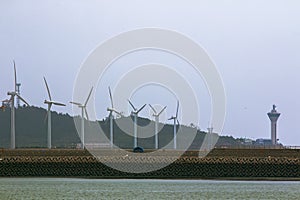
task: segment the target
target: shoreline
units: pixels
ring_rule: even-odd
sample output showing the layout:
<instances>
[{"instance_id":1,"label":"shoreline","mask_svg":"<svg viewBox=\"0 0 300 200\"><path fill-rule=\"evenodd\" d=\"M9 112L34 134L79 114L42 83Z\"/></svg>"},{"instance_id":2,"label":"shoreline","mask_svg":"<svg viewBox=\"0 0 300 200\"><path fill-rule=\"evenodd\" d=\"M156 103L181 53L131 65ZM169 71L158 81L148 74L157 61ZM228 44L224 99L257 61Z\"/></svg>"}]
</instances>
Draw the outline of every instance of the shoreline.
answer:
<instances>
[{"instance_id":1,"label":"shoreline","mask_svg":"<svg viewBox=\"0 0 300 200\"><path fill-rule=\"evenodd\" d=\"M230 177L226 178L222 177L206 178L190 178L192 177L184 178L175 178L165 177L167 178L162 177L160 178L156 177L150 178L152 177L145 178L147 177L125 177L127 178L121 177L63 177L43 176L39 177L35 176L23 176L3 177L1 175L0 179L52 179L73 179L100 180L151 180L156 181L154 180L161 181L235 181L237 182L241 181L254 182L299 182L300 178L286 178L280 177L276 178L272 177L255 177L251 178L247 177Z\"/></svg>"},{"instance_id":2,"label":"shoreline","mask_svg":"<svg viewBox=\"0 0 300 200\"><path fill-rule=\"evenodd\" d=\"M300 181L300 151L296 150L278 149L215 149L206 156L201 158L194 156L199 153L196 151L187 152L183 155L164 167L154 171L139 173L121 171L109 167L105 163L123 166L130 168L135 167L137 172L149 165L149 167L173 161L174 156L173 152L168 152L162 156L153 157L142 154L137 154L125 157L113 151L107 151L105 156L95 158L87 150L55 150L41 151L19 150L4 150L0 156L0 178L10 177L63 178L107 179L148 179L171 180L221 180L244 181Z\"/></svg>"}]
</instances>

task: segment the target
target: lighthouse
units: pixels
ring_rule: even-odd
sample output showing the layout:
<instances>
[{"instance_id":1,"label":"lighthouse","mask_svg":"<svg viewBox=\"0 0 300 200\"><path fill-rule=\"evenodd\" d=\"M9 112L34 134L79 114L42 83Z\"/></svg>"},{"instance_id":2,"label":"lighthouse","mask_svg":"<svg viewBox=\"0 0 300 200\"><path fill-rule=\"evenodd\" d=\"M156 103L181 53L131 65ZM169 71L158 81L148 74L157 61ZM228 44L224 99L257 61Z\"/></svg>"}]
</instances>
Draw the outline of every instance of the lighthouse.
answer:
<instances>
[{"instance_id":1,"label":"lighthouse","mask_svg":"<svg viewBox=\"0 0 300 200\"><path fill-rule=\"evenodd\" d=\"M273 110L272 108L271 112L267 113L269 118L271 122L271 136L272 144L275 145L277 144L277 121L280 115L281 114L277 112L276 107L277 106L273 105Z\"/></svg>"}]
</instances>

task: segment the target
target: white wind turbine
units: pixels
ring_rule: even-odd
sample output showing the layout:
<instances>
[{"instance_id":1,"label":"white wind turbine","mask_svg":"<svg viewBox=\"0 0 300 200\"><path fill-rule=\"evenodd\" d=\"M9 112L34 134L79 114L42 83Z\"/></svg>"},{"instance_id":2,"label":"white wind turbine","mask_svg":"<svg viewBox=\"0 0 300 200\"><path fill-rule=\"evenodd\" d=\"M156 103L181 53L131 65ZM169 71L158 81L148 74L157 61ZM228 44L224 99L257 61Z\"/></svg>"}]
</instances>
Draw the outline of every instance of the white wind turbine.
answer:
<instances>
[{"instance_id":1,"label":"white wind turbine","mask_svg":"<svg viewBox=\"0 0 300 200\"><path fill-rule=\"evenodd\" d=\"M113 146L113 122L114 118L113 113L114 112L119 115L122 116L122 113L118 111L114 108L113 100L111 90L110 86L109 88L108 86L110 98L111 103L111 107L109 108L108 106L107 111L111 112L109 113L110 125L110 137L111 149Z\"/></svg>"},{"instance_id":2,"label":"white wind turbine","mask_svg":"<svg viewBox=\"0 0 300 200\"><path fill-rule=\"evenodd\" d=\"M16 68L15 61L13 61L14 65L14 79L15 77L14 84L14 91L10 92L9 92L6 94L11 96L11 97L9 101L11 102L11 135L11 149L15 149L15 106L14 108L15 102L15 96L16 96L28 106L30 105L17 93L17 81Z\"/></svg>"},{"instance_id":3,"label":"white wind turbine","mask_svg":"<svg viewBox=\"0 0 300 200\"><path fill-rule=\"evenodd\" d=\"M176 151L177 147L177 129L176 131L177 125L176 123L177 121L178 125L180 125L178 119L178 113L179 105L179 101L177 101L177 106L176 115L171 117L172 118L167 119L169 120L173 120L174 124L173 125L174 130L173 128L174 134L173 138L174 140L174 147L173 147Z\"/></svg>"},{"instance_id":4,"label":"white wind turbine","mask_svg":"<svg viewBox=\"0 0 300 200\"><path fill-rule=\"evenodd\" d=\"M153 111L153 115L155 118L155 149L158 149L158 131L159 117L167 107L166 105L158 114L157 112L151 104L149 104L150 107Z\"/></svg>"},{"instance_id":5,"label":"white wind turbine","mask_svg":"<svg viewBox=\"0 0 300 200\"><path fill-rule=\"evenodd\" d=\"M4 113L6 107L11 103L9 99L4 100L2 102L2 107L1 105L0 110L1 108Z\"/></svg>"},{"instance_id":6,"label":"white wind turbine","mask_svg":"<svg viewBox=\"0 0 300 200\"><path fill-rule=\"evenodd\" d=\"M84 144L85 146L84 139L84 114L86 115L87 119L88 120L89 120L88 113L86 107L92 92L93 88L94 87L92 87L86 100L84 104L75 102L70 102L70 103L78 106L81 110L81 137L82 145L82 149L84 149Z\"/></svg>"},{"instance_id":7,"label":"white wind turbine","mask_svg":"<svg viewBox=\"0 0 300 200\"><path fill-rule=\"evenodd\" d=\"M49 87L48 86L45 76L44 78L44 82L48 93L49 99L50 100L46 100L45 99L44 104L48 104L48 108L46 117L48 118L48 123L47 140L47 145L48 149L51 149L51 143L52 145L51 138L51 109L52 105L62 106L66 106L65 104L53 101L52 100Z\"/></svg>"},{"instance_id":8,"label":"white wind turbine","mask_svg":"<svg viewBox=\"0 0 300 200\"><path fill-rule=\"evenodd\" d=\"M134 148L137 147L137 123L138 113L147 105L145 104L140 108L138 109L135 107L134 106L130 100L128 100L129 103L133 109L133 112L132 110L131 115L135 116L134 117Z\"/></svg>"}]
</instances>

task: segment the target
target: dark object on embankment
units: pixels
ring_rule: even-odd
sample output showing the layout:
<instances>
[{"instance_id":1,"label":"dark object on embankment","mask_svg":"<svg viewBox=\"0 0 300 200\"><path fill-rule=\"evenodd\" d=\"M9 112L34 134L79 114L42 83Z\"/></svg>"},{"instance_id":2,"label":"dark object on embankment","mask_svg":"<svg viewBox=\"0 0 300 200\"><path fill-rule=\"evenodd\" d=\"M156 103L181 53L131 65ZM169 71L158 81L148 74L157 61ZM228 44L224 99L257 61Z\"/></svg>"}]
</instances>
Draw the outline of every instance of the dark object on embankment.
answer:
<instances>
[{"instance_id":1,"label":"dark object on embankment","mask_svg":"<svg viewBox=\"0 0 300 200\"><path fill-rule=\"evenodd\" d=\"M278 178L283 179L296 178L300 179L300 150L282 149L215 149L203 158L199 158L196 151L187 152L175 162L164 168L153 172L138 174L121 172L114 169L110 168L98 161L86 151L82 150L3 150L0 154L0 177L27 177L31 176L40 177L79 177L102 178L189 178L193 179L206 178L230 178L253 179ZM153 162L142 154L134 158L129 156L121 159L113 154L116 150L108 153L106 159L111 159L111 162L117 162L124 165L130 165L136 162L141 162L140 157L146 165ZM169 159L166 154L165 159Z\"/></svg>"},{"instance_id":2,"label":"dark object on embankment","mask_svg":"<svg viewBox=\"0 0 300 200\"><path fill-rule=\"evenodd\" d=\"M145 150L141 147L135 147L133 150L134 153L143 153L144 151Z\"/></svg>"}]
</instances>

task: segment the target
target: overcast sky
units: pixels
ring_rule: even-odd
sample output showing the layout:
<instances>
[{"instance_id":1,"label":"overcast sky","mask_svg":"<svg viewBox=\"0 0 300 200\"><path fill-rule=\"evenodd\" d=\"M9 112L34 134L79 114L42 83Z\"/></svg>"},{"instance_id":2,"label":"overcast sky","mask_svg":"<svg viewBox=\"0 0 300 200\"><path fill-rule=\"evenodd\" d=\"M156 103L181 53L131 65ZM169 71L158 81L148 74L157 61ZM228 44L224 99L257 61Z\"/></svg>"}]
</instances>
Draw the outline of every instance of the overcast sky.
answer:
<instances>
[{"instance_id":1,"label":"overcast sky","mask_svg":"<svg viewBox=\"0 0 300 200\"><path fill-rule=\"evenodd\" d=\"M270 137L270 122L266 113L271 110L272 104L276 104L278 111L282 113L278 122L278 136L281 142L287 145L300 145L300 132L298 127L300 108L300 81L299 77L300 67L300 4L298 0L290 1L241 1L237 0L219 1L130 1L83 1L78 0L60 1L52 0L47 1L29 0L25 1L3 0L0 4L0 100L8 99L6 92L13 89L13 67L12 60L16 60L18 75L18 82L21 82L21 94L32 105L46 108L43 102L47 95L43 81L43 75L47 78L53 97L58 101L66 103L71 100L74 82L81 65L91 52L100 44L110 38L123 32L146 27L154 27L178 31L192 39L205 49L216 66L222 78L226 92L227 102L227 112L223 131L220 135L232 135L236 137L247 137L253 139ZM163 52L151 51L144 51L134 53L117 61L113 65L127 65L127 70L143 63L158 62L171 66L179 72L186 64L179 59ZM138 91L132 95L132 99L138 106L147 103L167 105L168 109L165 114L165 118L173 114L175 109L176 99L160 88L150 86L144 90ZM115 85L115 81L123 72L112 67L106 77L97 87L96 99L99 104L96 109L98 120L108 115L105 108L109 106L109 100L107 94L107 85ZM198 126L202 129L206 129L210 118L209 96L201 77L192 77L190 83L197 92L201 109L201 118ZM69 104L64 108L52 108L59 112L72 113L72 109ZM149 107L140 114L145 117L149 117ZM149 91L154 92L156 97L148 96ZM188 74L181 73L188 77L193 76ZM188 120L182 123L189 124ZM158 97L162 98L160 103Z\"/></svg>"}]
</instances>

